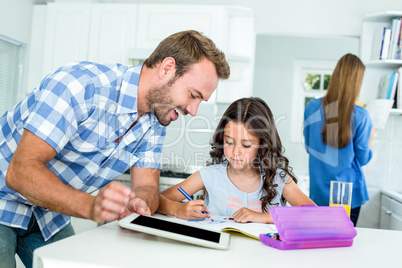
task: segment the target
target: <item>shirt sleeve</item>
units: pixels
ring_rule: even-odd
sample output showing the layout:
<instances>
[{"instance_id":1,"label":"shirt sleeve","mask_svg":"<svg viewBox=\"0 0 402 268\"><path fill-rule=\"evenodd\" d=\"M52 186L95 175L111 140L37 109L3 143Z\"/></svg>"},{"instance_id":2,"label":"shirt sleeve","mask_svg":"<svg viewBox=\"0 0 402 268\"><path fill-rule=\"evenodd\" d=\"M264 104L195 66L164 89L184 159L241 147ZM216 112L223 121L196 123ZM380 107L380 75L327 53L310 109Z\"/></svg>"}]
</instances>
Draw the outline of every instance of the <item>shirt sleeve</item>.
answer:
<instances>
[{"instance_id":1,"label":"shirt sleeve","mask_svg":"<svg viewBox=\"0 0 402 268\"><path fill-rule=\"evenodd\" d=\"M199 171L202 181L208 193L212 193L212 189L215 187L216 179L217 176L221 175L221 171L222 167L220 164L213 164L215 165L211 165L201 168ZM225 168L224 167L226 173L226 166Z\"/></svg>"},{"instance_id":2,"label":"shirt sleeve","mask_svg":"<svg viewBox=\"0 0 402 268\"><path fill-rule=\"evenodd\" d=\"M37 89L35 89L35 100L36 104L30 112L30 114L24 124L24 128L28 130L45 141L59 153L62 149L77 132L78 124L86 115L85 109L87 100L92 97L88 92L94 87L87 75L81 69L67 68L61 68L44 78Z\"/></svg>"},{"instance_id":3,"label":"shirt sleeve","mask_svg":"<svg viewBox=\"0 0 402 268\"><path fill-rule=\"evenodd\" d=\"M361 166L365 165L371 160L372 156L372 152L369 146L369 141L373 125L370 117L367 111L363 108L361 108L363 112L361 116L355 116L355 134L353 138L355 155L357 159ZM360 119L356 118L360 117Z\"/></svg>"},{"instance_id":4,"label":"shirt sleeve","mask_svg":"<svg viewBox=\"0 0 402 268\"><path fill-rule=\"evenodd\" d=\"M275 184L279 185L275 188L277 190L277 194L280 198L282 195L283 189L286 183L290 177L287 173L283 179L281 176L284 172L285 174L285 171L281 169L277 169L276 174L274 180L274 184Z\"/></svg>"},{"instance_id":5,"label":"shirt sleeve","mask_svg":"<svg viewBox=\"0 0 402 268\"><path fill-rule=\"evenodd\" d=\"M166 134L166 128L157 123L158 126L155 125L149 129L150 133L146 142L141 145L138 149L135 154L140 159L133 165L137 167L152 168L162 169L162 152L163 144Z\"/></svg>"}]
</instances>

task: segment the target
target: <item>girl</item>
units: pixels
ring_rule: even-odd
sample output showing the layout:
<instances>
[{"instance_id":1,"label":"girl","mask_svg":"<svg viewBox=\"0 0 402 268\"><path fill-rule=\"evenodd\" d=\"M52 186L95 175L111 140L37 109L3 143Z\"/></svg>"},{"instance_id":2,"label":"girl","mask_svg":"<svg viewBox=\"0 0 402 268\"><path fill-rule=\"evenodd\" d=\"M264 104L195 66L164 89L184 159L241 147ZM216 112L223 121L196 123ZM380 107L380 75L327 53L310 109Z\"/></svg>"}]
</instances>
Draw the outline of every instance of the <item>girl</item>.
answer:
<instances>
[{"instance_id":1,"label":"girl","mask_svg":"<svg viewBox=\"0 0 402 268\"><path fill-rule=\"evenodd\" d=\"M259 98L244 98L236 101L230 105L222 117L213 136L211 156L212 160L210 165L198 171L179 184L163 191L160 196L160 205L157 212L176 216L183 219L198 220L206 218L209 214L232 217L238 222L274 223L267 209L273 206L284 206L287 200L291 205L298 206L305 204L315 204L296 185L297 181L288 164L288 159L283 156L283 148L277 131L272 113L267 104ZM178 190L181 186L188 194L192 195L201 189L205 191L205 200L197 200L181 203L183 196ZM205 214L199 213L205 211L209 212Z\"/></svg>"},{"instance_id":2,"label":"girl","mask_svg":"<svg viewBox=\"0 0 402 268\"><path fill-rule=\"evenodd\" d=\"M305 120L304 132L306 149L309 154L310 196L319 206L329 206L330 180L353 182L351 221L356 225L361 205L365 203L369 198L363 172L361 167L369 162L372 156L371 148L372 138L376 130L372 125L371 119L366 109L355 104L361 88L365 67L357 56L350 54L346 54L339 60L328 85L327 93L324 98L311 100L306 107L304 116Z\"/></svg>"}]
</instances>

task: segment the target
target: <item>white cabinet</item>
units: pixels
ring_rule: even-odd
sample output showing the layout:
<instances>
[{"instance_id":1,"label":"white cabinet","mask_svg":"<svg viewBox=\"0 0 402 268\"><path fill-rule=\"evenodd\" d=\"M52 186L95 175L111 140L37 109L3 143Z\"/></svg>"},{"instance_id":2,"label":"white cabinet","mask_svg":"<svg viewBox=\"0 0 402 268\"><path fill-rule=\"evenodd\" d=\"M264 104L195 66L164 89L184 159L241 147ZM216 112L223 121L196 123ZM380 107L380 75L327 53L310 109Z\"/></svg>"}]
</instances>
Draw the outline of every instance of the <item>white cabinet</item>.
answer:
<instances>
[{"instance_id":1,"label":"white cabinet","mask_svg":"<svg viewBox=\"0 0 402 268\"><path fill-rule=\"evenodd\" d=\"M156 4L139 4L138 21L138 34L136 40L136 48L154 48L166 37L176 32L192 29L201 32L212 39L218 47L223 48L223 43L225 30L224 17L224 6L181 5Z\"/></svg>"},{"instance_id":2,"label":"white cabinet","mask_svg":"<svg viewBox=\"0 0 402 268\"><path fill-rule=\"evenodd\" d=\"M93 4L91 10L91 16L89 38L88 60L90 61L106 63L121 63L127 65L129 60L128 53L130 48L134 47L136 36L137 21L136 17L137 11L137 5L125 4Z\"/></svg>"},{"instance_id":3,"label":"white cabinet","mask_svg":"<svg viewBox=\"0 0 402 268\"><path fill-rule=\"evenodd\" d=\"M386 195L382 194L381 201L381 207L380 224L380 228L383 229L398 230L402 230L402 203Z\"/></svg>"},{"instance_id":4,"label":"white cabinet","mask_svg":"<svg viewBox=\"0 0 402 268\"><path fill-rule=\"evenodd\" d=\"M377 97L377 93L380 77L386 74L389 74L396 70L398 67L402 67L402 60L391 59L383 60L373 59L372 55L374 34L380 27L388 27L393 19L397 17L402 17L402 12L396 11L388 11L367 15L364 18L362 23L361 42L361 58L366 66L366 70L361 91L360 98L363 100L368 101ZM392 114L398 114L402 113L402 110L393 109Z\"/></svg>"},{"instance_id":5,"label":"white cabinet","mask_svg":"<svg viewBox=\"0 0 402 268\"><path fill-rule=\"evenodd\" d=\"M31 28L31 36L29 46L29 59L28 66L26 94L29 94L39 83L43 77L43 72L44 46L46 23L46 19L47 9L45 5L34 5L33 12Z\"/></svg>"},{"instance_id":6,"label":"white cabinet","mask_svg":"<svg viewBox=\"0 0 402 268\"><path fill-rule=\"evenodd\" d=\"M53 71L57 68L70 62L80 60L86 60L87 58L89 29L90 23L90 4L66 4L62 3L56 4L49 3L47 9L47 14L45 34L43 63L42 76L43 76Z\"/></svg>"},{"instance_id":7,"label":"white cabinet","mask_svg":"<svg viewBox=\"0 0 402 268\"><path fill-rule=\"evenodd\" d=\"M239 98L244 97L248 97L252 95L254 59L255 49L254 17L252 11L241 7L194 5L172 5L150 4L140 4L138 15L138 34L136 40L136 49L155 47L167 36L176 32L191 29L193 29L201 32L213 40L216 45L224 52L231 68L231 75L228 80L220 81L217 90L216 101L222 103L230 103Z\"/></svg>"},{"instance_id":8,"label":"white cabinet","mask_svg":"<svg viewBox=\"0 0 402 268\"><path fill-rule=\"evenodd\" d=\"M128 64L128 49L134 46L136 34L136 23L137 5L127 4L81 4L49 3L47 9L47 15L45 35L45 44L43 66L43 76L61 66L73 61L79 61L86 60L107 63L117 63Z\"/></svg>"},{"instance_id":9,"label":"white cabinet","mask_svg":"<svg viewBox=\"0 0 402 268\"><path fill-rule=\"evenodd\" d=\"M70 62L87 60L97 62L130 64L130 60L134 61L139 56L141 60L145 59L163 39L175 32L192 29L202 32L213 40L219 49L224 51L231 68L231 76L229 80L221 81L218 86L216 100L223 103L230 103L241 97L248 97L252 95L252 91L255 45L254 20L252 11L246 8L217 5L126 4L120 3L48 3L46 10L46 27L44 35L43 64L35 60L37 66L42 66L41 77L32 77L32 80L38 80L55 69ZM34 13L33 21L41 21L36 15L41 13ZM31 60L36 54L32 53ZM41 47L38 43L36 47Z\"/></svg>"},{"instance_id":10,"label":"white cabinet","mask_svg":"<svg viewBox=\"0 0 402 268\"><path fill-rule=\"evenodd\" d=\"M256 36L254 30L254 19L253 14L250 10L242 8L229 7L225 9L226 24L228 27L225 33L225 46L223 50L230 65L231 70L231 74L229 79L220 82L217 92L217 102L222 103L231 103L239 98L252 96L253 90L254 63L255 53L255 40Z\"/></svg>"}]
</instances>

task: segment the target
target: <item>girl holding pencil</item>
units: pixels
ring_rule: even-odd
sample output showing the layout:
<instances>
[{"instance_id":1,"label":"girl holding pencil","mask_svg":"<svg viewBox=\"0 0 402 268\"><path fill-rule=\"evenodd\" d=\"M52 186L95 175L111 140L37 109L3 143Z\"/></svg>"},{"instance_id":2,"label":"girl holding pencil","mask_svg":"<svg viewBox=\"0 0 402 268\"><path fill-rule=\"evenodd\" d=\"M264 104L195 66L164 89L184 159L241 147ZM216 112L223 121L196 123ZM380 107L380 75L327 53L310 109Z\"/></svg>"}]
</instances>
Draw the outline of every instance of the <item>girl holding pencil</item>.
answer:
<instances>
[{"instance_id":1,"label":"girl holding pencil","mask_svg":"<svg viewBox=\"0 0 402 268\"><path fill-rule=\"evenodd\" d=\"M299 206L305 204L314 204L314 202L301 191L296 184L297 180L293 174L288 160L283 154L284 150L276 128L273 115L267 104L261 98L244 98L236 101L230 105L223 115L213 136L211 156L212 160L207 166L194 173L182 182L163 191L160 195L160 205L157 212L191 220L201 220L207 218L209 214L231 217L237 222L274 223L268 211L271 206L284 206L288 201L291 206ZM191 196L199 190L205 190L205 200L193 200L183 203L184 195L177 189L180 187Z\"/></svg>"}]
</instances>

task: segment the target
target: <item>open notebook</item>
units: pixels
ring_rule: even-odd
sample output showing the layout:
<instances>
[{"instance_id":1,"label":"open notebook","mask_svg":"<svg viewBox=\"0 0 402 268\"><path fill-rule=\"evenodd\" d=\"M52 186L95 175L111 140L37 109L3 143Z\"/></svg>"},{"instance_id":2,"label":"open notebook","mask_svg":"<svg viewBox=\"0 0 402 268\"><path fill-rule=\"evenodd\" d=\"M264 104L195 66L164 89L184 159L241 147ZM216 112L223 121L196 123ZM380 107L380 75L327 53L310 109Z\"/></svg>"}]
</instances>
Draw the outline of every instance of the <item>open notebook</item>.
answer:
<instances>
[{"instance_id":1,"label":"open notebook","mask_svg":"<svg viewBox=\"0 0 402 268\"><path fill-rule=\"evenodd\" d=\"M238 223L232 220L224 220L224 217L221 216L211 215L214 221L213 222L207 218L201 221L186 220L175 218L177 217L163 215L156 213L151 216L167 220L174 222L188 225L209 230L225 232L230 231L238 232L253 238L259 240L259 235L263 233L265 234L269 233L278 232L274 224L248 223Z\"/></svg>"}]
</instances>

